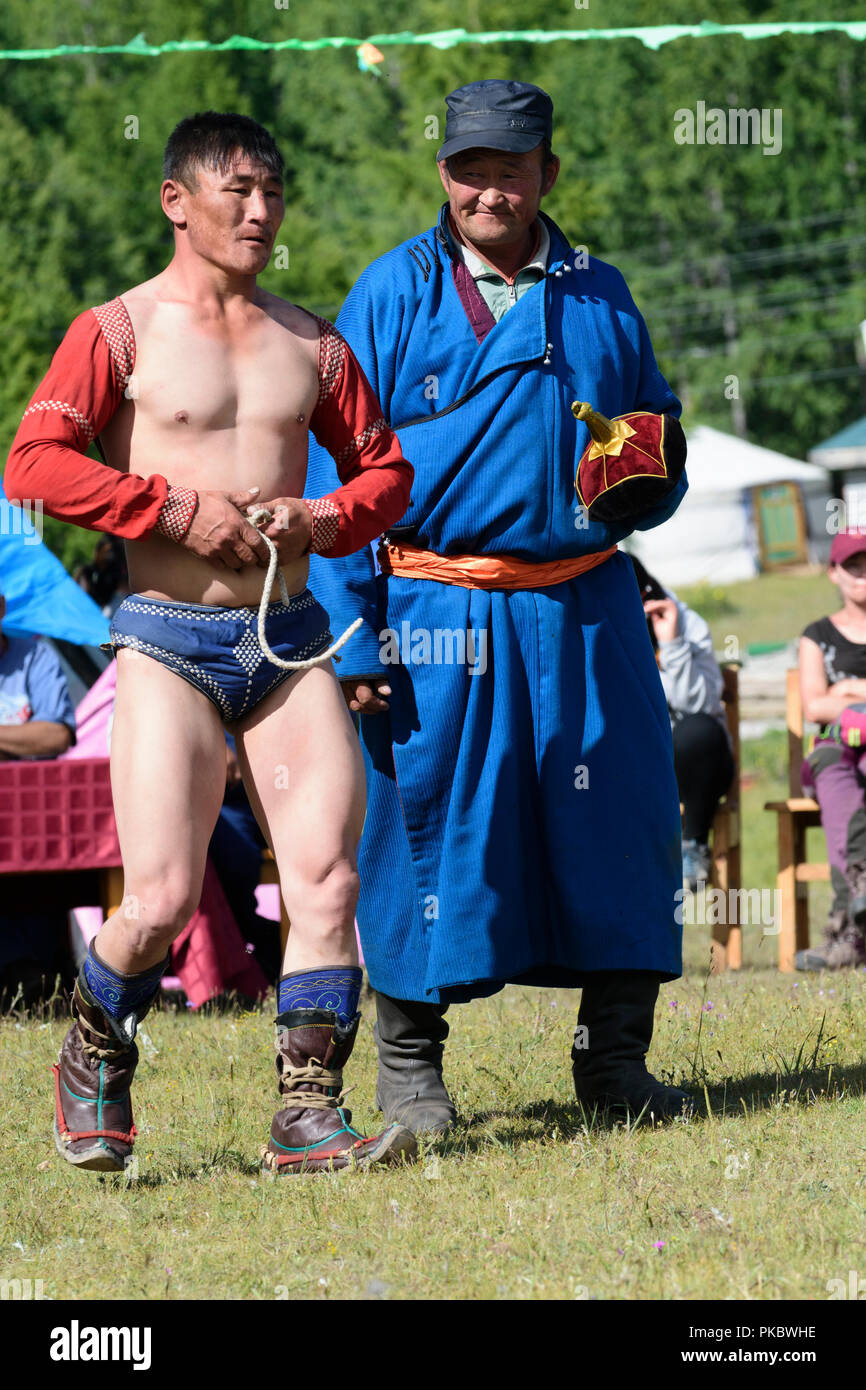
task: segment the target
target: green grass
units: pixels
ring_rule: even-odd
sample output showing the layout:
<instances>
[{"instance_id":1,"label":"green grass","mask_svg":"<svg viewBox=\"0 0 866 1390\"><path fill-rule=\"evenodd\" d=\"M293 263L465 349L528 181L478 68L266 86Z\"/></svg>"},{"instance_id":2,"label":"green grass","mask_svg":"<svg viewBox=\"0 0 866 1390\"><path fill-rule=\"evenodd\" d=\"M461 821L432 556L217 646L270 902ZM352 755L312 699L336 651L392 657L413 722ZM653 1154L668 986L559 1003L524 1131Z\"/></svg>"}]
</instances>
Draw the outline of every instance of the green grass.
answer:
<instances>
[{"instance_id":1,"label":"green grass","mask_svg":"<svg viewBox=\"0 0 866 1390\"><path fill-rule=\"evenodd\" d=\"M52 1064L67 1022L10 1017L0 1022L0 1072L7 1079L0 1156L3 1183L0 1278L42 1279L45 1295L59 1299L320 1299L827 1298L826 1281L866 1267L866 1200L863 1189L866 1025L866 971L828 977L780 976L774 968L776 938L747 927L744 971L708 978L708 928L685 929L685 975L662 991L650 1061L657 1075L692 1086L710 1107L707 1117L656 1131L584 1124L572 1101L568 1056L577 997L567 992L508 989L498 997L453 1010L446 1073L463 1118L456 1136L425 1146L419 1165L401 1170L268 1181L257 1170L274 1105L271 1011L207 1017L162 1011L148 1018L135 1096L139 1180L74 1172L57 1157L50 1135ZM757 779L746 791L744 884L772 887L775 868L774 823L760 806L782 790L772 737L744 747L744 770ZM374 1045L369 1004L347 1081L355 1086L356 1120L373 1130Z\"/></svg>"},{"instance_id":2,"label":"green grass","mask_svg":"<svg viewBox=\"0 0 866 1390\"><path fill-rule=\"evenodd\" d=\"M810 573L768 573L747 581L720 586L708 584L677 589L677 595L705 618L710 627L716 652L723 653L728 636L736 636L743 657L751 644L786 643L799 636L809 622L839 608L839 592L823 569Z\"/></svg>"}]
</instances>

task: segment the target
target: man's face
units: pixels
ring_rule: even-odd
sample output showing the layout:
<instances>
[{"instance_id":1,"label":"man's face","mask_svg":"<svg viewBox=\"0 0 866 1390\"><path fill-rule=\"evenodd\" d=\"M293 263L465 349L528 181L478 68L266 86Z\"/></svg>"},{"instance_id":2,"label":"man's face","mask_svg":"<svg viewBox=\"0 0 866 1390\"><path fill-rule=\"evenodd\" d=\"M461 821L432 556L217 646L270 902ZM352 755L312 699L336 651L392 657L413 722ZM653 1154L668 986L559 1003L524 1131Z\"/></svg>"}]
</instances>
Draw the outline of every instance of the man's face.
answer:
<instances>
[{"instance_id":1,"label":"man's face","mask_svg":"<svg viewBox=\"0 0 866 1390\"><path fill-rule=\"evenodd\" d=\"M463 151L438 165L441 179L449 199L451 216L461 235L475 246L497 248L523 241L537 216L541 199L555 184L560 162L555 158L544 168L543 151L540 145L524 154L480 148Z\"/></svg>"},{"instance_id":2,"label":"man's face","mask_svg":"<svg viewBox=\"0 0 866 1390\"><path fill-rule=\"evenodd\" d=\"M172 221L186 227L191 249L202 258L231 273L257 275L267 266L276 236L285 212L282 181L262 165L241 154L227 172L199 167L196 171L196 187L191 189L172 179L163 184L163 204Z\"/></svg>"}]
</instances>

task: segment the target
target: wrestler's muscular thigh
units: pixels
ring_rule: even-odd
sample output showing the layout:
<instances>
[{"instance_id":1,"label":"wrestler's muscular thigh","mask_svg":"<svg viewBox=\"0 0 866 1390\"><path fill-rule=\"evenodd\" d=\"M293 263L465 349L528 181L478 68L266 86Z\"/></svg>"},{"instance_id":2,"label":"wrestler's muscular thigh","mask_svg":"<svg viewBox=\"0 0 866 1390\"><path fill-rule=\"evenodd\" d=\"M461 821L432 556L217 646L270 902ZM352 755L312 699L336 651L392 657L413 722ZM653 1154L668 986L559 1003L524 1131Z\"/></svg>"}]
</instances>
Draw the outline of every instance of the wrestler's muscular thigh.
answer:
<instances>
[{"instance_id":1,"label":"wrestler's muscular thigh","mask_svg":"<svg viewBox=\"0 0 866 1390\"><path fill-rule=\"evenodd\" d=\"M331 965L357 964L354 918L358 895L357 850L365 815L365 776L359 743L331 664L306 670L282 683L235 731L238 756L250 801L276 858L282 891L291 926L284 962L284 971Z\"/></svg>"},{"instance_id":2,"label":"wrestler's muscular thigh","mask_svg":"<svg viewBox=\"0 0 866 1390\"><path fill-rule=\"evenodd\" d=\"M164 959L171 941L180 933L198 906L209 841L224 797L226 768L225 739L218 711L203 694L155 660L126 648L118 652L117 686L110 755L112 791L124 872L124 902L100 930L96 943L98 954L113 968L128 973L142 971Z\"/></svg>"}]
</instances>

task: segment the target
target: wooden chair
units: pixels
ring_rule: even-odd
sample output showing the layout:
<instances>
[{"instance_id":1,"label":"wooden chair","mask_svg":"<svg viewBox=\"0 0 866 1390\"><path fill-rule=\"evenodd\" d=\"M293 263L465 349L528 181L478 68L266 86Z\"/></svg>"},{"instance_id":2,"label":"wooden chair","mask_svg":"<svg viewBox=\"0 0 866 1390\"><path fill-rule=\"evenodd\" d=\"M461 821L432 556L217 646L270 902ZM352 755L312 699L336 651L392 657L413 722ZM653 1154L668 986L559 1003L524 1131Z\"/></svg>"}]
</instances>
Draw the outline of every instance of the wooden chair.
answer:
<instances>
[{"instance_id":1,"label":"wooden chair","mask_svg":"<svg viewBox=\"0 0 866 1390\"><path fill-rule=\"evenodd\" d=\"M724 705L727 725L731 738L734 763L734 774L728 791L717 809L712 828L711 865L711 886L724 891L726 904L731 902L729 890L740 890L742 881L741 859L740 754L739 713L739 662L729 662L722 665ZM740 923L713 924L711 948L713 973L719 973L727 969L740 969L742 965L742 929ZM724 912L726 920L730 913Z\"/></svg>"},{"instance_id":2,"label":"wooden chair","mask_svg":"<svg viewBox=\"0 0 866 1390\"><path fill-rule=\"evenodd\" d=\"M789 797L784 801L765 803L765 809L776 812L778 819L778 866L777 885L779 897L779 970L793 973L795 952L809 946L808 883L816 881L827 881L830 877L829 863L807 862L806 835L808 828L821 825L819 805L814 799L803 795L800 771L803 758L803 720L798 669L789 669L786 674L786 717L788 736L788 767Z\"/></svg>"}]
</instances>

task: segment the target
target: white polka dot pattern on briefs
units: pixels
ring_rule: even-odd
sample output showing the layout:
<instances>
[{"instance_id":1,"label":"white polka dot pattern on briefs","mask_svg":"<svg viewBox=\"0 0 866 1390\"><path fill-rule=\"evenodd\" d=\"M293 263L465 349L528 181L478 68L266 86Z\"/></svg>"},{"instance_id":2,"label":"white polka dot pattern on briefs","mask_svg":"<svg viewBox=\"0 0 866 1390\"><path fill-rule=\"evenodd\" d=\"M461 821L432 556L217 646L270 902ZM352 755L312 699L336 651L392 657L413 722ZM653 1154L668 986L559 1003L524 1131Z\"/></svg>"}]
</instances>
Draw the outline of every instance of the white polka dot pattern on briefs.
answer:
<instances>
[{"instance_id":1,"label":"white polka dot pattern on briefs","mask_svg":"<svg viewBox=\"0 0 866 1390\"><path fill-rule=\"evenodd\" d=\"M115 614L111 633L112 645L118 648L126 647L153 657L198 688L212 700L226 721L240 718L247 710L254 696L256 705L288 676L284 670L275 669L271 680L262 684L260 678L254 690L253 676L265 660L256 632L257 610L248 607L231 608L191 604L174 604L164 601L151 602L131 595L124 600ZM240 623L243 627L240 637L230 649L244 674L242 693L225 692L216 677L202 664L122 630L124 615L130 613L187 622L194 626L205 622L228 623L234 628ZM278 601L269 605L269 615L291 614L297 616L318 603L309 589L291 597L288 604ZM325 651L333 639L328 626L294 650L293 659L304 661Z\"/></svg>"},{"instance_id":2,"label":"white polka dot pattern on briefs","mask_svg":"<svg viewBox=\"0 0 866 1390\"><path fill-rule=\"evenodd\" d=\"M303 499L312 514L312 536L311 551L317 554L325 554L331 550L337 539L341 513L332 500L327 499Z\"/></svg>"},{"instance_id":3,"label":"white polka dot pattern on briefs","mask_svg":"<svg viewBox=\"0 0 866 1390\"><path fill-rule=\"evenodd\" d=\"M113 300L96 307L92 311L96 317L111 354L118 377L121 390L125 389L135 366L135 340L133 328L127 311L121 299L118 297Z\"/></svg>"},{"instance_id":4,"label":"white polka dot pattern on briefs","mask_svg":"<svg viewBox=\"0 0 866 1390\"><path fill-rule=\"evenodd\" d=\"M46 410L57 411L68 415L81 430L85 436L87 445L91 442L94 436L94 428L92 424L82 412L68 402L56 400L40 400L32 403L24 412L24 416Z\"/></svg>"}]
</instances>

